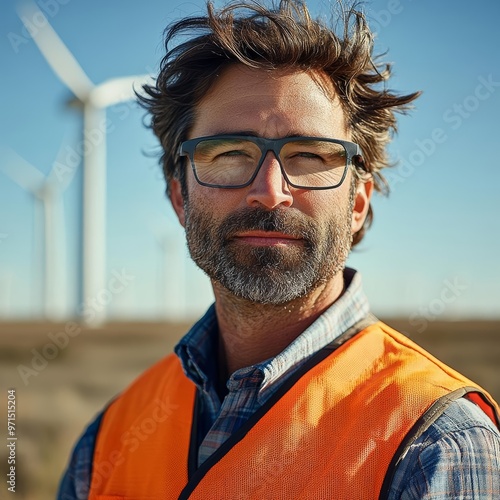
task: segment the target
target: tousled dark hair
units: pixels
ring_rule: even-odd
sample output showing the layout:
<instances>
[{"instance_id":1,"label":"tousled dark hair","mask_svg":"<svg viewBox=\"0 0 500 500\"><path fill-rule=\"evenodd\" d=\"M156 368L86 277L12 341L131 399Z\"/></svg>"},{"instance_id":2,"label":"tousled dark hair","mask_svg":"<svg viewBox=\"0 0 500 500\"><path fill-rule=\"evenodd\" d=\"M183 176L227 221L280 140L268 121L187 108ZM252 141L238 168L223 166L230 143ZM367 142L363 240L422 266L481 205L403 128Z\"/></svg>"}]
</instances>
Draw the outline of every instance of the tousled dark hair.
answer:
<instances>
[{"instance_id":1,"label":"tousled dark hair","mask_svg":"<svg viewBox=\"0 0 500 500\"><path fill-rule=\"evenodd\" d=\"M332 81L341 103L353 141L359 144L363 153L364 168L372 177L376 191L387 193L388 185L381 171L390 165L386 148L397 128L395 112L406 112L410 104L420 93L398 95L386 88L385 83L391 75L390 65L379 63L373 55L373 35L368 26L365 16L353 6L345 9L339 0L340 12L337 22L329 26L324 21L312 19L306 5L298 0L283 0L269 7L257 2L249 0L230 4L217 12L209 1L206 16L185 18L170 25L165 32L166 54L162 60L156 84L144 86L145 94L137 97L151 115L151 127L161 143L162 151L161 161L169 194L171 178L179 178L184 193L186 192L185 159L178 156L179 144L186 139L193 124L195 108L211 87L222 70L233 64L242 64L251 68L274 69L291 69L322 73ZM371 205L364 225L353 237L353 246L360 242L373 219L373 211ZM185 40L175 44L180 37Z\"/></svg>"}]
</instances>

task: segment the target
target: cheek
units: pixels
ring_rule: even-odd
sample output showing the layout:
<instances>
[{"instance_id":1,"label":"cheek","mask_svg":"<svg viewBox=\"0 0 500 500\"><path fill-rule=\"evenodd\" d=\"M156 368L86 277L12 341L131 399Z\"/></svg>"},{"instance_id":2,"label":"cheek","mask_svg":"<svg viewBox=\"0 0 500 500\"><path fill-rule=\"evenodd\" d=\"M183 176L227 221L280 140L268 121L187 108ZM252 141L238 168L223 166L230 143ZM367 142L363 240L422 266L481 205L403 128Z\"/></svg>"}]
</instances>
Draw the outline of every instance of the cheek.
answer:
<instances>
[{"instance_id":1,"label":"cheek","mask_svg":"<svg viewBox=\"0 0 500 500\"><path fill-rule=\"evenodd\" d=\"M337 213L345 213L349 204L349 190L343 190L345 183L340 187L333 190L319 190L315 191L311 190L294 193L294 202L292 207L319 221L327 217L329 218Z\"/></svg>"},{"instance_id":2,"label":"cheek","mask_svg":"<svg viewBox=\"0 0 500 500\"><path fill-rule=\"evenodd\" d=\"M194 185L188 183L188 212L195 209L198 213L202 212L204 216L209 218L216 222L223 219L224 217L240 208L242 196L236 192L240 190L227 190L207 187L199 185L194 178L193 181Z\"/></svg>"}]
</instances>

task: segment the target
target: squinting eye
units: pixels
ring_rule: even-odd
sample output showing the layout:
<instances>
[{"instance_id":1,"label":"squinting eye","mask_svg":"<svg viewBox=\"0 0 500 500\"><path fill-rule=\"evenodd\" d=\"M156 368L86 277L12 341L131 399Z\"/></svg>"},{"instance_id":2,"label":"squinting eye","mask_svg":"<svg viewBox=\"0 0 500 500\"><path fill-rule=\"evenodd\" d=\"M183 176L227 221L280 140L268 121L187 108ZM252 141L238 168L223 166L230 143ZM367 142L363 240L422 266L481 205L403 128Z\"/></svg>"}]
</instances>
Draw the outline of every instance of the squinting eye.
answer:
<instances>
[{"instance_id":1,"label":"squinting eye","mask_svg":"<svg viewBox=\"0 0 500 500\"><path fill-rule=\"evenodd\" d=\"M319 155L311 152L297 152L291 155L290 154L290 158L298 158L315 159L320 160L324 159Z\"/></svg>"},{"instance_id":2,"label":"squinting eye","mask_svg":"<svg viewBox=\"0 0 500 500\"><path fill-rule=\"evenodd\" d=\"M235 156L248 154L244 151L240 150L232 150L220 154L219 156Z\"/></svg>"},{"instance_id":3,"label":"squinting eye","mask_svg":"<svg viewBox=\"0 0 500 500\"><path fill-rule=\"evenodd\" d=\"M321 157L317 154L309 152L300 152L296 154L298 156L310 158L319 158Z\"/></svg>"}]
</instances>

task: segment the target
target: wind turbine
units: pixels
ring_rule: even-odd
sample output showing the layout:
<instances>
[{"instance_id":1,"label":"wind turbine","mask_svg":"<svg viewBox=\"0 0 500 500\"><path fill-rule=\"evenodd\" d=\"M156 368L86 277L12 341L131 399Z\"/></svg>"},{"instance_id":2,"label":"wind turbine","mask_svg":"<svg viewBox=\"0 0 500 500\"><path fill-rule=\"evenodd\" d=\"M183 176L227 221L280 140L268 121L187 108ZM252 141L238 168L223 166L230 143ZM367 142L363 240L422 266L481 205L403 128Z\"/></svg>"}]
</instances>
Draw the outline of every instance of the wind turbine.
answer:
<instances>
[{"instance_id":1,"label":"wind turbine","mask_svg":"<svg viewBox=\"0 0 500 500\"><path fill-rule=\"evenodd\" d=\"M94 298L106 288L106 132L102 130L102 125L105 121L107 107L123 102L135 99L134 87L138 88L151 79L151 75L142 75L113 78L96 85L91 81L72 54L51 26L43 13L32 0L20 5L19 15L24 24L36 18L39 29L34 32L32 36L40 51L54 72L75 96L83 107L83 202L82 301ZM106 311L104 305L99 311L95 310L90 326L97 326L106 320Z\"/></svg>"},{"instance_id":2,"label":"wind turbine","mask_svg":"<svg viewBox=\"0 0 500 500\"><path fill-rule=\"evenodd\" d=\"M72 180L74 175L75 171L62 177L57 173L57 165L61 164L64 149L62 145L50 173L46 177L34 166L13 150L9 148L2 148L0 170L13 181L34 197L36 202L41 205L43 216L43 259L44 265L42 269L43 280L42 293L42 306L44 319L55 321L61 321L66 314L66 282L65 278L66 264L66 241L64 211L62 195Z\"/></svg>"},{"instance_id":3,"label":"wind turbine","mask_svg":"<svg viewBox=\"0 0 500 500\"><path fill-rule=\"evenodd\" d=\"M149 223L149 228L155 239L158 246L158 251L161 258L161 271L157 274L161 284L158 288L163 300L163 308L165 319L178 321L187 319L187 297L186 284L187 280L186 271L186 257L183 247L184 237L180 231L166 230L160 229Z\"/></svg>"}]
</instances>

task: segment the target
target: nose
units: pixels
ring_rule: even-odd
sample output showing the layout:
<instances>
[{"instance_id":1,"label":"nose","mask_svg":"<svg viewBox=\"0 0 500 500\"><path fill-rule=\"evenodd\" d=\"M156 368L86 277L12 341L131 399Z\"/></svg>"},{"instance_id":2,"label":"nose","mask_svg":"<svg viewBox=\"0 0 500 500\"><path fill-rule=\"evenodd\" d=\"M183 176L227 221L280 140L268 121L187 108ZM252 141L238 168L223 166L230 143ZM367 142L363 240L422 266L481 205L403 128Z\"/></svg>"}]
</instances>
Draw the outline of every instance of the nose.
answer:
<instances>
[{"instance_id":1,"label":"nose","mask_svg":"<svg viewBox=\"0 0 500 500\"><path fill-rule=\"evenodd\" d=\"M247 204L252 207L259 206L269 209L273 209L280 205L287 207L291 206L293 202L293 198L288 185L282 173L278 160L272 152L268 152L254 180L251 185L246 197Z\"/></svg>"}]
</instances>

